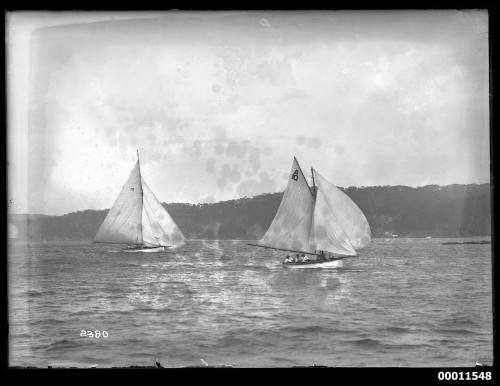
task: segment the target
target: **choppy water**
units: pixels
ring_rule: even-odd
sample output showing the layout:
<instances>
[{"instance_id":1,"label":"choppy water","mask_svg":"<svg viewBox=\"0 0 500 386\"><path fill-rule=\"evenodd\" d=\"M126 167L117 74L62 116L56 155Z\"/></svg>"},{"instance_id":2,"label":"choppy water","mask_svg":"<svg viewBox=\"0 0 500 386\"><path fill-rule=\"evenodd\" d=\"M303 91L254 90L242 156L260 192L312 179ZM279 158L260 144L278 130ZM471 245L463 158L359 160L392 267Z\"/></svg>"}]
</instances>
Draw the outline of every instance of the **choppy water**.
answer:
<instances>
[{"instance_id":1,"label":"choppy water","mask_svg":"<svg viewBox=\"0 0 500 386\"><path fill-rule=\"evenodd\" d=\"M225 363L243 367L263 366L268 367L320 364L334 366L473 366L478 358L492 358L492 318L491 245L441 245L446 239L377 239L356 258L346 259L340 269L282 269L279 253L247 246L243 241L194 241L174 254L145 254L116 252L116 247L100 245L49 245L13 246L9 255L9 353L11 366L38 366L59 365L86 367L95 363L100 367L128 365L151 365L155 356L166 366L201 365L200 357L212 365ZM106 338L80 337L81 330L105 330L110 335Z\"/></svg>"}]
</instances>

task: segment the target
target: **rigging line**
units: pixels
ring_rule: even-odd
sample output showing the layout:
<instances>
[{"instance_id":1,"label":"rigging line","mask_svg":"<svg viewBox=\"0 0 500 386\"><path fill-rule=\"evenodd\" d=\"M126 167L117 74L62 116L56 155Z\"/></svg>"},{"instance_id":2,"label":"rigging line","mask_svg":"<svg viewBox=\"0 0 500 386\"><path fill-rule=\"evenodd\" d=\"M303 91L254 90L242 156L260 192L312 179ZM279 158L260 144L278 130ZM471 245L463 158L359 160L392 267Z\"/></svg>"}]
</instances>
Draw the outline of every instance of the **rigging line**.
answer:
<instances>
[{"instance_id":1,"label":"rigging line","mask_svg":"<svg viewBox=\"0 0 500 386\"><path fill-rule=\"evenodd\" d=\"M295 250L280 248L271 247L263 245L257 244L248 243L247 245L255 246L264 248L268 249L272 249L284 251L293 252L297 252L305 254L314 255L318 256L320 254L299 250Z\"/></svg>"}]
</instances>

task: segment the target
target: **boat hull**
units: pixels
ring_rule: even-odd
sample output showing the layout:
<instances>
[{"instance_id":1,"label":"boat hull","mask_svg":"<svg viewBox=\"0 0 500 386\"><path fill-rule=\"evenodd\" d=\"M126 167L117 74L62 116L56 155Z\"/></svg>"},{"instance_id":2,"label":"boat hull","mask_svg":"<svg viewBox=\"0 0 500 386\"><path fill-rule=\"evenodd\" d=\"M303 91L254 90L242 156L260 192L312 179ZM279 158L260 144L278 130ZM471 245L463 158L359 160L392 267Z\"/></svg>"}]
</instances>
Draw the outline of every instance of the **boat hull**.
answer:
<instances>
[{"instance_id":1,"label":"boat hull","mask_svg":"<svg viewBox=\"0 0 500 386\"><path fill-rule=\"evenodd\" d=\"M296 269L315 268L338 268L343 266L343 262L340 258L335 260L325 261L319 262L297 263L283 263L283 267Z\"/></svg>"},{"instance_id":2,"label":"boat hull","mask_svg":"<svg viewBox=\"0 0 500 386\"><path fill-rule=\"evenodd\" d=\"M150 248L130 249L124 249L123 252L132 253L148 253L163 252L167 251L167 248L162 246L160 247Z\"/></svg>"}]
</instances>

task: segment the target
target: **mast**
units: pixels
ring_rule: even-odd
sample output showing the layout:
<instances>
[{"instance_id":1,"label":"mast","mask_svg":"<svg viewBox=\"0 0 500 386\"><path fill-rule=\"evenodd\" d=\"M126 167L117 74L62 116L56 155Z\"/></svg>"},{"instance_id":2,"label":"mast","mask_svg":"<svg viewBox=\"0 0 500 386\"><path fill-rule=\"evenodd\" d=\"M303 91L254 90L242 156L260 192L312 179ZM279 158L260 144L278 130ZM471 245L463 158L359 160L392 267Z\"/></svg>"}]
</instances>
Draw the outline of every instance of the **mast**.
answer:
<instances>
[{"instance_id":1,"label":"mast","mask_svg":"<svg viewBox=\"0 0 500 386\"><path fill-rule=\"evenodd\" d=\"M313 250L317 251L316 250L316 245L314 237L314 207L316 206L317 190L316 183L315 185L314 170L311 166L312 185L311 189L313 196L314 203L312 217L311 216L311 221L309 233L309 242L313 244L314 245Z\"/></svg>"},{"instance_id":2,"label":"mast","mask_svg":"<svg viewBox=\"0 0 500 386\"><path fill-rule=\"evenodd\" d=\"M316 188L317 190L315 183L314 174L314 170L312 166L311 168L312 181L313 185L312 188L313 196L316 197Z\"/></svg>"},{"instance_id":3,"label":"mast","mask_svg":"<svg viewBox=\"0 0 500 386\"><path fill-rule=\"evenodd\" d=\"M139 152L137 148L136 150L137 154L137 158L139 175L139 180L141 188L141 200L140 217L141 221L140 234L140 243L137 243L142 245L143 243L143 232L142 219L144 203L144 197L142 181L142 176L140 168L140 163Z\"/></svg>"}]
</instances>

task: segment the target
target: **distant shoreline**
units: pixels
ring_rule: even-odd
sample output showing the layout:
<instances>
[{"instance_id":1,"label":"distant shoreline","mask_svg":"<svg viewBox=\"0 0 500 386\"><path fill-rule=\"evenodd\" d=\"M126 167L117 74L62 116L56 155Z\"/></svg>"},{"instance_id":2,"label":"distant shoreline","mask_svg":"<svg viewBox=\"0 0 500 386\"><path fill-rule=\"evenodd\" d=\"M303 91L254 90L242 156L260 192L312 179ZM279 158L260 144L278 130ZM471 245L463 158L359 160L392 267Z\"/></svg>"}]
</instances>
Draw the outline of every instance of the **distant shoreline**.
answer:
<instances>
[{"instance_id":1,"label":"distant shoreline","mask_svg":"<svg viewBox=\"0 0 500 386\"><path fill-rule=\"evenodd\" d=\"M350 188L343 190L358 206L364 214L370 226L373 238L445 238L478 237L491 234L491 224L490 185L452 185L443 187L431 185L420 188L397 186ZM281 203L282 193L272 193L232 200L202 204L162 203L187 239L220 240L259 240L269 227ZM8 236L12 238L42 241L66 241L91 242L107 214L107 210L89 210L57 216L8 215Z\"/></svg>"},{"instance_id":2,"label":"distant shoreline","mask_svg":"<svg viewBox=\"0 0 500 386\"><path fill-rule=\"evenodd\" d=\"M30 240L10 238L8 239L9 243L20 244L31 244L52 245L50 244L59 245L96 245L90 240ZM441 243L446 245L491 244L491 236L486 235L484 236L433 236L430 238L436 240L443 239L450 240L448 239L467 240L464 242L458 242ZM187 239L187 241L196 242L255 242L258 240L234 239ZM407 236L403 237L394 238L388 237L372 237L372 240L391 240L414 239L429 239L427 236ZM470 239L482 239L480 240L469 240Z\"/></svg>"}]
</instances>

